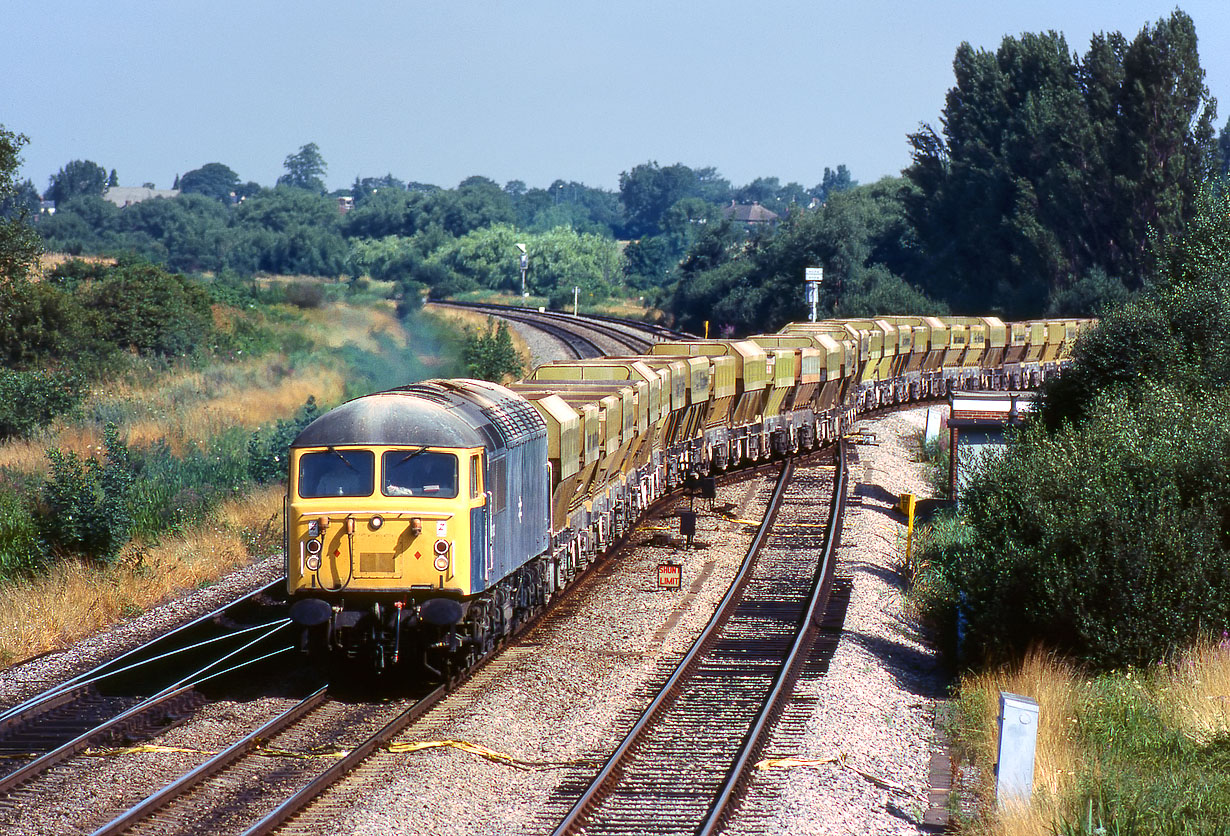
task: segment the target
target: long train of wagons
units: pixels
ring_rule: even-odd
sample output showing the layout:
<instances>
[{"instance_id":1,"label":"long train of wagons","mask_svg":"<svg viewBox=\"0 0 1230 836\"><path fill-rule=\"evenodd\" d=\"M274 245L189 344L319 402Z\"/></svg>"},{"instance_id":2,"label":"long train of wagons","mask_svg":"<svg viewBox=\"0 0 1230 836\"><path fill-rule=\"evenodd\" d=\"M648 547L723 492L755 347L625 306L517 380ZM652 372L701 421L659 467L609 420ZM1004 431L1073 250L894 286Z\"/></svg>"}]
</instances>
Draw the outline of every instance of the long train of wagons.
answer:
<instances>
[{"instance_id":1,"label":"long train of wagons","mask_svg":"<svg viewBox=\"0 0 1230 836\"><path fill-rule=\"evenodd\" d=\"M653 500L691 479L773 457L809 451L846 433L859 414L883 406L942 396L955 389L1022 389L1035 387L1064 364L1074 340L1093 320L1057 319L1010 323L991 317L890 317L791 323L780 332L734 340L693 340L656 343L648 355L548 363L510 386L465 379L427 381L356 398L320 416L291 445L286 513L286 574L292 618L303 630L304 646L333 662L353 662L378 671L403 663L441 679L470 664L567 584L636 521Z\"/></svg>"}]
</instances>

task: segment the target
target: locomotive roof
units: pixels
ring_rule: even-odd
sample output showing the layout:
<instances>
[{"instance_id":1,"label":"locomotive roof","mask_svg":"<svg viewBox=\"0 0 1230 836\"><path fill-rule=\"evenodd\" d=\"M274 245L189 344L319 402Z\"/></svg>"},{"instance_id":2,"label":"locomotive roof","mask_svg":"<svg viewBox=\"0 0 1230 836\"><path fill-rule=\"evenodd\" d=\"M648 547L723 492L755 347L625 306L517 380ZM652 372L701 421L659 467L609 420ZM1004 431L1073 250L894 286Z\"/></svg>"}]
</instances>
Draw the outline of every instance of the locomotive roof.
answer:
<instances>
[{"instance_id":1,"label":"locomotive roof","mask_svg":"<svg viewBox=\"0 0 1230 836\"><path fill-rule=\"evenodd\" d=\"M432 380L356 398L322 415L306 427L294 440L291 447L307 447L349 445L453 447L484 447L493 451L522 444L546 434L545 423L535 408L524 399L504 387L483 381L467 380Z\"/></svg>"}]
</instances>

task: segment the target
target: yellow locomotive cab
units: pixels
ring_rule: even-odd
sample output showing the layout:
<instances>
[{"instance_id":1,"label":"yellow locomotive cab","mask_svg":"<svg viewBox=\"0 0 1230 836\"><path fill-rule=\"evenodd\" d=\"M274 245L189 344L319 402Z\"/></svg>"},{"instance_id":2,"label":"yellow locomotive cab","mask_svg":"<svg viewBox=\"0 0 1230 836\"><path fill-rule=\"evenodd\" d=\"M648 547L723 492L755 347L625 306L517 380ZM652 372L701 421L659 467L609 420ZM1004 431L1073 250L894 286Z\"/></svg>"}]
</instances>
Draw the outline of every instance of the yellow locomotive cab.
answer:
<instances>
[{"instance_id":1,"label":"yellow locomotive cab","mask_svg":"<svg viewBox=\"0 0 1230 836\"><path fill-rule=\"evenodd\" d=\"M365 590L394 590L467 589L471 575L468 519L472 508L484 505L482 449L436 449L421 447L385 447L297 449L292 454L288 588L291 593L319 590L340 592L360 580Z\"/></svg>"}]
</instances>

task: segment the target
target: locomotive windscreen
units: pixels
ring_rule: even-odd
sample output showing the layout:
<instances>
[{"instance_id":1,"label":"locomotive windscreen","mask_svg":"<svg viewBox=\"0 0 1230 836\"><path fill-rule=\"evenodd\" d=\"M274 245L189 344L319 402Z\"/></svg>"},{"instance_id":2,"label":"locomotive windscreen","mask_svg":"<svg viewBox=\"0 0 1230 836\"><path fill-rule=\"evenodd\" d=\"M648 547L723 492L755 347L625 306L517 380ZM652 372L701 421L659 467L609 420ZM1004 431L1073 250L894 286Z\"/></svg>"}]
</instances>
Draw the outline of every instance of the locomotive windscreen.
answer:
<instances>
[{"instance_id":1,"label":"locomotive windscreen","mask_svg":"<svg viewBox=\"0 0 1230 836\"><path fill-rule=\"evenodd\" d=\"M453 498L457 497L458 473L457 457L451 454L426 451L419 448L411 450L387 451L382 456L383 492L386 496L422 496L440 498Z\"/></svg>"},{"instance_id":2,"label":"locomotive windscreen","mask_svg":"<svg viewBox=\"0 0 1230 836\"><path fill-rule=\"evenodd\" d=\"M306 498L333 496L371 496L374 488L374 454L367 450L330 450L304 454L299 460L298 487L300 496Z\"/></svg>"}]
</instances>

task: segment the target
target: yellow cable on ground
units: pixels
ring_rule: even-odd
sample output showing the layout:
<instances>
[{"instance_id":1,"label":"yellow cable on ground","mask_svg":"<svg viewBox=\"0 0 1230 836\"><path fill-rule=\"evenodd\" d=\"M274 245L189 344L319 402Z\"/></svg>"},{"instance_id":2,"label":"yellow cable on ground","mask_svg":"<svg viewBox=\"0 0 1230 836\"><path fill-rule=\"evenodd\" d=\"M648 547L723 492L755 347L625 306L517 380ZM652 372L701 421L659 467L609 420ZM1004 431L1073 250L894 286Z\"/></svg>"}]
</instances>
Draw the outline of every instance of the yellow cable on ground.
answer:
<instances>
[{"instance_id":1,"label":"yellow cable on ground","mask_svg":"<svg viewBox=\"0 0 1230 836\"><path fill-rule=\"evenodd\" d=\"M483 746L465 741L451 740L434 740L391 744L386 748L389 752L397 754L410 753L436 748L452 748L482 757L489 760L525 770L536 768L557 768L576 765L594 765L593 761L586 759L567 761L534 761L518 759L507 754L493 750Z\"/></svg>"},{"instance_id":2,"label":"yellow cable on ground","mask_svg":"<svg viewBox=\"0 0 1230 836\"><path fill-rule=\"evenodd\" d=\"M809 767L835 764L842 768L848 769L872 783L885 789L904 794L909 794L908 789L903 785L889 781L852 765L847 760L845 752L840 752L835 755L819 758L785 757L781 758L763 759L755 764L755 768L759 770L786 768Z\"/></svg>"}]
</instances>

